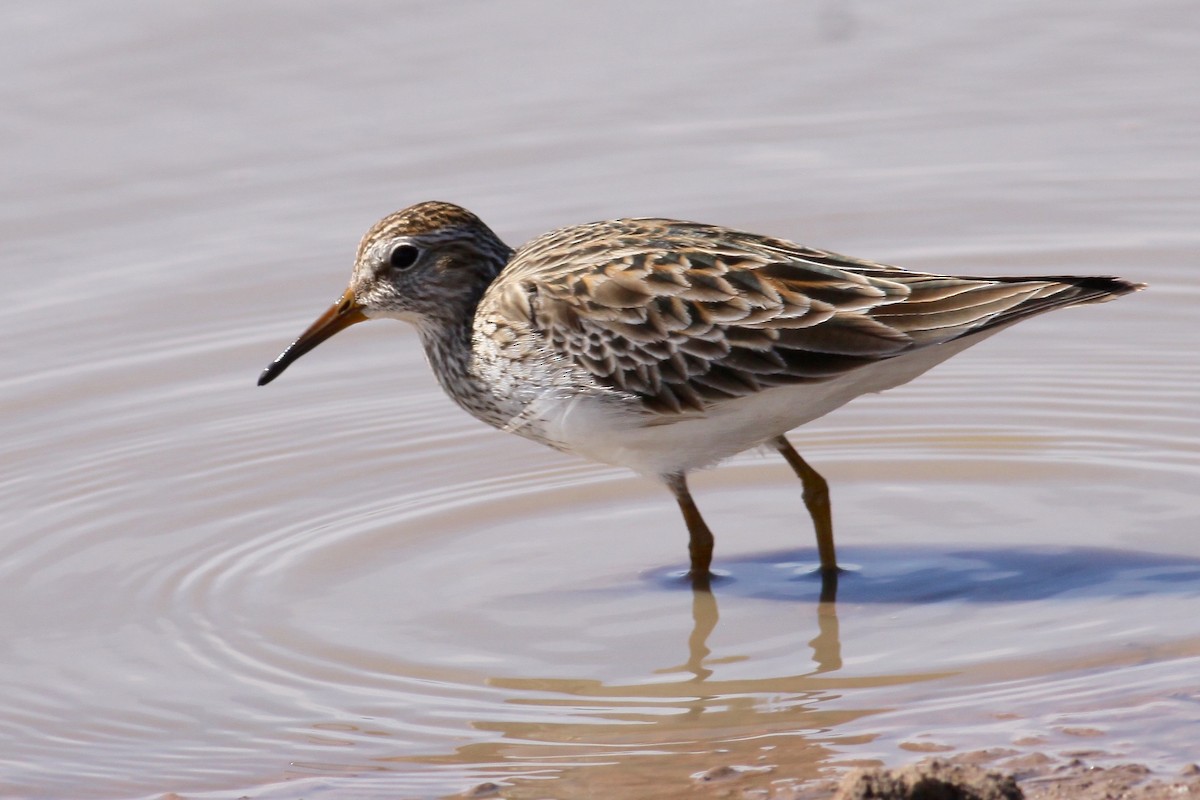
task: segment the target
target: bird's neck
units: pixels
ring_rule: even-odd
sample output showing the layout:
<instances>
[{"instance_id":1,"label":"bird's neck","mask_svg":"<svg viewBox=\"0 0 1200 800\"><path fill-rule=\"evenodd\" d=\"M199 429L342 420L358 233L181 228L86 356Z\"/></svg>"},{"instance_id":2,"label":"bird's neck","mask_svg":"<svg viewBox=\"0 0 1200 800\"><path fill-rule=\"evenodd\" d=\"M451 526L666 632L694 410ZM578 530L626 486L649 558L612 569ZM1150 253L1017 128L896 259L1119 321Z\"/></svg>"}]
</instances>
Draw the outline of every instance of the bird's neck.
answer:
<instances>
[{"instance_id":1,"label":"bird's neck","mask_svg":"<svg viewBox=\"0 0 1200 800\"><path fill-rule=\"evenodd\" d=\"M490 424L495 424L493 405L486 400L492 393L487 383L478 376L474 368L473 339L476 313L483 296L512 256L513 251L495 238L493 257L480 259L471 264L475 278L461 286L452 301L439 304L425 313L416 324L428 360L442 388L463 408Z\"/></svg>"},{"instance_id":2,"label":"bird's neck","mask_svg":"<svg viewBox=\"0 0 1200 800\"><path fill-rule=\"evenodd\" d=\"M474 298L459 298L460 303L452 315L422 318L416 326L427 358L443 390L462 407L474 415L491 423L486 417L487 403L483 401L490 392L489 387L475 373L472 347L475 315L485 287Z\"/></svg>"},{"instance_id":3,"label":"bird's neck","mask_svg":"<svg viewBox=\"0 0 1200 800\"><path fill-rule=\"evenodd\" d=\"M424 349L433 369L440 379L445 374L452 374L466 370L470 362L474 314L479 301L470 306L469 313L457 319L422 320L417 327Z\"/></svg>"}]
</instances>

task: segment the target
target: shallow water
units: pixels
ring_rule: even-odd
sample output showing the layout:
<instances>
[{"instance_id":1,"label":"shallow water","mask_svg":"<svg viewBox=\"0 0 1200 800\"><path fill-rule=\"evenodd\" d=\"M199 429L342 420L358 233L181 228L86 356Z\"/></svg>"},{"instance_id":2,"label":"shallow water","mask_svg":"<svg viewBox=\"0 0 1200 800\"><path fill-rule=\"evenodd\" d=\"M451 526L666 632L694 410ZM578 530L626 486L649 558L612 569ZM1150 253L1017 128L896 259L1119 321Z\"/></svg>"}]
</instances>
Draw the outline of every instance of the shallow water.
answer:
<instances>
[{"instance_id":1,"label":"shallow water","mask_svg":"<svg viewBox=\"0 0 1200 800\"><path fill-rule=\"evenodd\" d=\"M1062 4L1003 5L761 2L700 14L666 3L629 14L546 4L89 4L12 4L0 53L7 161L0 204L6 298L0 428L0 605L0 797L434 797L499 780L507 797L691 797L691 774L723 764L773 767L744 785L817 776L845 763L900 763L924 752L1003 746L1143 761L1166 770L1195 759L1200 707L1200 359L1196 359L1200 198L1197 8L1189 2ZM256 373L343 289L357 236L382 213L430 197L469 206L512 243L557 225L619 215L658 214L720 222L930 271L1121 275L1152 284L1143 294L1026 322L887 396L863 398L791 437L831 483L845 576L836 607L817 603L813 541L794 477L777 457L750 452L692 481L718 542L716 594L695 596L676 579L686 555L682 520L660 486L489 430L457 410L436 388L412 331L397 323L357 327L311 353L267 389L254 388Z\"/></svg>"}]
</instances>

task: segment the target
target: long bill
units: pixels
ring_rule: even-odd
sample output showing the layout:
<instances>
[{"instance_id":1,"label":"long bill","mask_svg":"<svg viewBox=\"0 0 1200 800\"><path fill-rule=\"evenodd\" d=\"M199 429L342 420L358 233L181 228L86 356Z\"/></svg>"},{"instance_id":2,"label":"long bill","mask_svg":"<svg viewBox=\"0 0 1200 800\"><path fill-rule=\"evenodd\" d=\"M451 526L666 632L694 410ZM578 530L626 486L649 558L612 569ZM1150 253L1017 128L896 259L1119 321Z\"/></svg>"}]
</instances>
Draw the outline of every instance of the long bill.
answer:
<instances>
[{"instance_id":1,"label":"long bill","mask_svg":"<svg viewBox=\"0 0 1200 800\"><path fill-rule=\"evenodd\" d=\"M343 329L368 319L357 304L352 289L347 289L340 299L323 314L311 325L265 369L258 378L257 385L262 386L272 381L288 367L291 363Z\"/></svg>"}]
</instances>

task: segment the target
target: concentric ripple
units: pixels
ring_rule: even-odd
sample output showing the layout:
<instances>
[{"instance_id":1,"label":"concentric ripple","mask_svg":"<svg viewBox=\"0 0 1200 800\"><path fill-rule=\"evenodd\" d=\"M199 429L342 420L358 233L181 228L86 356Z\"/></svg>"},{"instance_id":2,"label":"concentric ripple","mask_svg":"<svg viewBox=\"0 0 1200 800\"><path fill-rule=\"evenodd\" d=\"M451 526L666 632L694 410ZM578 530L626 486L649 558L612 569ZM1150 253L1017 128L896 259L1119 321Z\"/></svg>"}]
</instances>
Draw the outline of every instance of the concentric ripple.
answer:
<instances>
[{"instance_id":1,"label":"concentric ripple","mask_svg":"<svg viewBox=\"0 0 1200 800\"><path fill-rule=\"evenodd\" d=\"M350 4L142 3L135 15L88 3L14 1L5 17L5 192L0 198L5 304L0 323L0 796L50 798L432 798L498 780L506 797L694 797L693 774L723 766L753 767L735 793L875 759L899 764L925 752L1009 746L1177 768L1194 757L1200 663L1200 403L1195 160L1194 48L1184 3L1099 3L1048 25L1046 5L942 3L930 15L883 3L755 3L696 15L679 4L643 4L636 25L601 4L406 4L403 13ZM830 481L844 574L837 604L819 604L813 539L795 478L773 453L749 453L691 479L696 499L718 538L715 594L693 594L677 577L687 561L683 522L668 493L635 475L576 461L473 422L440 393L407 326L374 322L339 334L263 389L257 374L341 289L363 224L391 209L434 197L475 208L512 242L554 226L626 214L681 216L775 234L869 258L947 274L1113 274L1149 283L1146 293L1024 322L884 397L865 397L792 435L797 447Z\"/></svg>"},{"instance_id":2,"label":"concentric ripple","mask_svg":"<svg viewBox=\"0 0 1200 800\"><path fill-rule=\"evenodd\" d=\"M20 746L5 757L12 784L102 797L184 788L196 790L297 780L295 792L451 791L481 780L597 769L623 754L697 760L695 753L724 748L753 759L781 748L795 764L901 752L915 735L963 747L1012 730L1054 732L1065 724L1039 712L1049 691L1070 699L1064 718L1141 720L1143 757L1171 761L1179 748L1121 693L1129 651L1165 647L1138 685L1150 708L1188 716L1170 692L1200 654L1200 632L1186 620L1200 590L1200 562L1177 549L1193 507L1200 434L1180 380L1197 376L1163 341L1095 353L1072 339L1033 359L1019 338L998 339L885 398L865 398L792 437L831 481L841 556L855 568L842 579L837 609L818 605L811 534L794 477L772 456L751 452L693 480L697 497L718 537L717 596L701 603L673 577L685 561L683 526L666 491L631 474L575 461L479 426L451 406L428 377L411 334L387 327L333 347L266 391L252 388L254 369L287 335L233 327L225 338L181 333L73 372L52 368L15 387L17 406L54 423L15 430L7 447L31 458L5 490L28 508L23 527L4 542L9 603L25 611L15 620L3 729ZM1021 723L984 724L989 702L1003 704ZM73 453L69 462L41 458L57 450ZM97 791L77 792L83 775Z\"/></svg>"}]
</instances>

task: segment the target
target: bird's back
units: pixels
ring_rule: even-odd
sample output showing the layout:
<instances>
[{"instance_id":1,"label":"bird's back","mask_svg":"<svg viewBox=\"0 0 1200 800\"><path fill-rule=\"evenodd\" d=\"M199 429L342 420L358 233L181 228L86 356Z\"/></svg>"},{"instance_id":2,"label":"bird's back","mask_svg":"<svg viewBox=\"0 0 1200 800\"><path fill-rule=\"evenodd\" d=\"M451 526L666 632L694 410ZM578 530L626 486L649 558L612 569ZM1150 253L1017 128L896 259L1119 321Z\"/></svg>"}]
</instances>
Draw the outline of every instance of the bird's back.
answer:
<instances>
[{"instance_id":1,"label":"bird's back","mask_svg":"<svg viewBox=\"0 0 1200 800\"><path fill-rule=\"evenodd\" d=\"M659 415L702 413L719 404L781 386L835 381L910 352L976 336L1053 308L1111 299L1141 287L1114 277L959 277L915 272L723 227L664 219L623 219L566 227L541 236L520 247L482 301L479 313L526 324L548 351L585 371L599 384L628 395Z\"/></svg>"}]
</instances>

